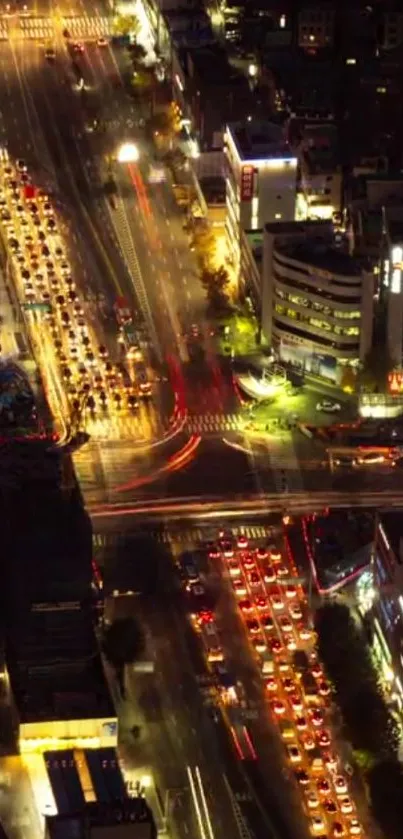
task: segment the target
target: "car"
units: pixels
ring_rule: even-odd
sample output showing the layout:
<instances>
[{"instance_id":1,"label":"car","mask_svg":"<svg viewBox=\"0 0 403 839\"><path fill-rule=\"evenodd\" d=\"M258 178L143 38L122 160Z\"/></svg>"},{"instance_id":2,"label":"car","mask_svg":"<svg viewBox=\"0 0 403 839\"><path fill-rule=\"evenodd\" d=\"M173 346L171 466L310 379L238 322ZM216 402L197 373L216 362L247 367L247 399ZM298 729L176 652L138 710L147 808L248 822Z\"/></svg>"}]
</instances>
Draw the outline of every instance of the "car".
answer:
<instances>
[{"instance_id":1,"label":"car","mask_svg":"<svg viewBox=\"0 0 403 839\"><path fill-rule=\"evenodd\" d=\"M279 624L281 629L286 633L292 632L293 627L291 622L289 618L286 616L281 616L279 619Z\"/></svg>"},{"instance_id":2,"label":"car","mask_svg":"<svg viewBox=\"0 0 403 839\"><path fill-rule=\"evenodd\" d=\"M108 46L108 40L104 37L102 36L97 39L97 46L102 48Z\"/></svg>"},{"instance_id":3,"label":"car","mask_svg":"<svg viewBox=\"0 0 403 839\"><path fill-rule=\"evenodd\" d=\"M319 808L320 804L320 802L317 795L314 791L310 790L307 794L306 797L306 801L307 807L311 810L315 810Z\"/></svg>"},{"instance_id":4,"label":"car","mask_svg":"<svg viewBox=\"0 0 403 839\"><path fill-rule=\"evenodd\" d=\"M336 791L336 795L346 795L348 791L347 782L344 775L336 775L336 776L333 782Z\"/></svg>"},{"instance_id":5,"label":"car","mask_svg":"<svg viewBox=\"0 0 403 839\"><path fill-rule=\"evenodd\" d=\"M284 703L280 700L279 701L278 699L273 702L271 706L274 713L278 716L282 716L284 715L286 711L286 707Z\"/></svg>"},{"instance_id":6,"label":"car","mask_svg":"<svg viewBox=\"0 0 403 839\"><path fill-rule=\"evenodd\" d=\"M301 737L301 742L303 746L303 748L307 751L311 751L316 748L315 740L314 739L309 733Z\"/></svg>"},{"instance_id":7,"label":"car","mask_svg":"<svg viewBox=\"0 0 403 839\"><path fill-rule=\"evenodd\" d=\"M274 568L270 563L265 563L264 565L263 572L264 582L268 584L275 582L276 578L276 576Z\"/></svg>"},{"instance_id":8,"label":"car","mask_svg":"<svg viewBox=\"0 0 403 839\"><path fill-rule=\"evenodd\" d=\"M339 821L335 821L332 823L331 830L331 834L333 838L334 839L344 839L342 838L346 836L346 833L344 825Z\"/></svg>"},{"instance_id":9,"label":"car","mask_svg":"<svg viewBox=\"0 0 403 839\"><path fill-rule=\"evenodd\" d=\"M256 635L258 636L254 636L251 640L252 645L256 650L257 652L262 653L266 651L267 647L266 641L264 639L262 635Z\"/></svg>"},{"instance_id":10,"label":"car","mask_svg":"<svg viewBox=\"0 0 403 839\"><path fill-rule=\"evenodd\" d=\"M236 577L240 576L241 572L241 571L240 567L236 559L235 559L228 561L228 569L230 576L235 577Z\"/></svg>"},{"instance_id":11,"label":"car","mask_svg":"<svg viewBox=\"0 0 403 839\"><path fill-rule=\"evenodd\" d=\"M256 556L259 561L264 561L267 557L267 551L265 547L258 547L256 551Z\"/></svg>"},{"instance_id":12,"label":"car","mask_svg":"<svg viewBox=\"0 0 403 839\"><path fill-rule=\"evenodd\" d=\"M301 696L300 696L296 693L295 693L291 695L290 694L289 699L290 703L295 713L302 713L303 709L303 701Z\"/></svg>"},{"instance_id":13,"label":"car","mask_svg":"<svg viewBox=\"0 0 403 839\"><path fill-rule=\"evenodd\" d=\"M318 686L318 689L321 696L326 697L330 695L331 691L331 689L329 685L326 681L321 681Z\"/></svg>"},{"instance_id":14,"label":"car","mask_svg":"<svg viewBox=\"0 0 403 839\"><path fill-rule=\"evenodd\" d=\"M270 676L267 676L265 680L265 686L267 691L272 692L277 692L278 690L278 683L274 677Z\"/></svg>"},{"instance_id":15,"label":"car","mask_svg":"<svg viewBox=\"0 0 403 839\"><path fill-rule=\"evenodd\" d=\"M221 547L223 555L225 559L232 559L234 555L234 549L232 543L227 540L223 542L222 543Z\"/></svg>"},{"instance_id":16,"label":"car","mask_svg":"<svg viewBox=\"0 0 403 839\"><path fill-rule=\"evenodd\" d=\"M310 783L310 778L308 774L305 770L301 769L298 769L294 774L295 779L300 786L305 787Z\"/></svg>"},{"instance_id":17,"label":"car","mask_svg":"<svg viewBox=\"0 0 403 839\"><path fill-rule=\"evenodd\" d=\"M323 725L324 719L323 713L321 709L315 708L316 709L311 709L309 712L309 716L312 723L314 727L319 727Z\"/></svg>"},{"instance_id":18,"label":"car","mask_svg":"<svg viewBox=\"0 0 403 839\"><path fill-rule=\"evenodd\" d=\"M286 678L282 680L282 684L283 690L287 693L289 693L295 690L295 683L293 679L289 677L286 677Z\"/></svg>"},{"instance_id":19,"label":"car","mask_svg":"<svg viewBox=\"0 0 403 839\"><path fill-rule=\"evenodd\" d=\"M335 815L337 812L337 808L338 810L336 803L330 798L326 798L323 803L323 807L326 811L327 813L331 815Z\"/></svg>"},{"instance_id":20,"label":"car","mask_svg":"<svg viewBox=\"0 0 403 839\"><path fill-rule=\"evenodd\" d=\"M325 797L328 797L331 792L331 790L329 782L326 778L323 777L319 779L318 780L316 784L319 794Z\"/></svg>"},{"instance_id":21,"label":"car","mask_svg":"<svg viewBox=\"0 0 403 839\"><path fill-rule=\"evenodd\" d=\"M251 602L248 598L242 599L244 600L239 601L239 606L242 612L248 613L252 612L254 607L253 606Z\"/></svg>"},{"instance_id":22,"label":"car","mask_svg":"<svg viewBox=\"0 0 403 839\"><path fill-rule=\"evenodd\" d=\"M262 615L261 622L265 630L270 631L274 630L274 622L271 616L267 614L263 616Z\"/></svg>"},{"instance_id":23,"label":"car","mask_svg":"<svg viewBox=\"0 0 403 839\"><path fill-rule=\"evenodd\" d=\"M296 764L302 762L302 757L301 752L297 744L287 744L286 749L288 757L291 763Z\"/></svg>"},{"instance_id":24,"label":"car","mask_svg":"<svg viewBox=\"0 0 403 839\"><path fill-rule=\"evenodd\" d=\"M341 411L341 407L340 403L325 399L324 399L316 404L316 409L318 412L337 413Z\"/></svg>"},{"instance_id":25,"label":"car","mask_svg":"<svg viewBox=\"0 0 403 839\"><path fill-rule=\"evenodd\" d=\"M27 165L25 161L26 160L19 158L21 159L17 159L16 163L16 167L19 173L26 173L27 171Z\"/></svg>"},{"instance_id":26,"label":"car","mask_svg":"<svg viewBox=\"0 0 403 839\"><path fill-rule=\"evenodd\" d=\"M278 655L282 652L283 648L281 642L276 638L275 638L271 640L269 645L271 650L273 654Z\"/></svg>"},{"instance_id":27,"label":"car","mask_svg":"<svg viewBox=\"0 0 403 839\"><path fill-rule=\"evenodd\" d=\"M351 800L349 796L345 796L341 798L340 797L339 804L341 812L345 815L350 815L353 811L353 805Z\"/></svg>"},{"instance_id":28,"label":"car","mask_svg":"<svg viewBox=\"0 0 403 839\"><path fill-rule=\"evenodd\" d=\"M326 748L330 745L331 742L330 733L328 730L324 729L318 733L317 738L319 746Z\"/></svg>"},{"instance_id":29,"label":"car","mask_svg":"<svg viewBox=\"0 0 403 839\"><path fill-rule=\"evenodd\" d=\"M326 829L325 824L323 817L319 815L314 815L310 820L310 830L312 834L317 836L324 833L325 829Z\"/></svg>"},{"instance_id":30,"label":"car","mask_svg":"<svg viewBox=\"0 0 403 839\"><path fill-rule=\"evenodd\" d=\"M360 823L357 819L353 818L354 819L349 819L347 822L347 827L350 835L353 836L361 836L362 832L362 827Z\"/></svg>"},{"instance_id":31,"label":"car","mask_svg":"<svg viewBox=\"0 0 403 839\"><path fill-rule=\"evenodd\" d=\"M322 759L325 765L329 771L334 772L337 770L338 764L338 760L335 754L327 749L322 751Z\"/></svg>"},{"instance_id":32,"label":"car","mask_svg":"<svg viewBox=\"0 0 403 839\"><path fill-rule=\"evenodd\" d=\"M251 587L254 588L258 587L261 585L261 581L258 573L254 571L248 573L248 580Z\"/></svg>"},{"instance_id":33,"label":"car","mask_svg":"<svg viewBox=\"0 0 403 839\"><path fill-rule=\"evenodd\" d=\"M308 725L306 717L302 715L301 715L296 718L295 722L296 728L300 731L305 731L308 727Z\"/></svg>"},{"instance_id":34,"label":"car","mask_svg":"<svg viewBox=\"0 0 403 839\"><path fill-rule=\"evenodd\" d=\"M76 54L80 54L84 53L84 45L81 41L77 41L72 44L72 51Z\"/></svg>"},{"instance_id":35,"label":"car","mask_svg":"<svg viewBox=\"0 0 403 839\"><path fill-rule=\"evenodd\" d=\"M277 661L277 666L278 670L281 674L288 673L291 671L291 666L289 661L285 658L279 658Z\"/></svg>"},{"instance_id":36,"label":"car","mask_svg":"<svg viewBox=\"0 0 403 839\"><path fill-rule=\"evenodd\" d=\"M285 586L284 590L286 598L291 600L296 598L298 593L297 589L294 585L288 584L290 585Z\"/></svg>"},{"instance_id":37,"label":"car","mask_svg":"<svg viewBox=\"0 0 403 839\"><path fill-rule=\"evenodd\" d=\"M56 57L56 53L54 49L52 48L47 48L45 51L45 59L49 61L54 61Z\"/></svg>"},{"instance_id":38,"label":"car","mask_svg":"<svg viewBox=\"0 0 403 839\"><path fill-rule=\"evenodd\" d=\"M247 590L245 584L242 580L235 580L233 583L233 590L237 597L243 597L247 594Z\"/></svg>"},{"instance_id":39,"label":"car","mask_svg":"<svg viewBox=\"0 0 403 839\"><path fill-rule=\"evenodd\" d=\"M260 596L255 598L255 603L258 610L261 611L266 609L268 605L268 601L266 597Z\"/></svg>"},{"instance_id":40,"label":"car","mask_svg":"<svg viewBox=\"0 0 403 839\"><path fill-rule=\"evenodd\" d=\"M242 550L246 550L248 547L249 542L246 536L242 534L238 537L237 541L237 545L238 549Z\"/></svg>"},{"instance_id":41,"label":"car","mask_svg":"<svg viewBox=\"0 0 403 839\"><path fill-rule=\"evenodd\" d=\"M323 671L322 666L318 663L313 663L311 667L311 672L315 679L322 679L323 677Z\"/></svg>"},{"instance_id":42,"label":"car","mask_svg":"<svg viewBox=\"0 0 403 839\"><path fill-rule=\"evenodd\" d=\"M258 621L255 619L247 619L245 623L247 630L249 634L256 634L260 631L260 627Z\"/></svg>"},{"instance_id":43,"label":"car","mask_svg":"<svg viewBox=\"0 0 403 839\"><path fill-rule=\"evenodd\" d=\"M303 616L303 614L300 605L297 603L291 603L289 606L289 611L290 615L293 620L301 620Z\"/></svg>"},{"instance_id":44,"label":"car","mask_svg":"<svg viewBox=\"0 0 403 839\"><path fill-rule=\"evenodd\" d=\"M252 555L251 554L247 554L243 559L243 564L244 566L247 571L256 571L257 569L256 564Z\"/></svg>"},{"instance_id":45,"label":"car","mask_svg":"<svg viewBox=\"0 0 403 839\"><path fill-rule=\"evenodd\" d=\"M272 595L270 599L271 604L272 608L276 611L282 611L285 607L285 605L282 599L279 595Z\"/></svg>"}]
</instances>

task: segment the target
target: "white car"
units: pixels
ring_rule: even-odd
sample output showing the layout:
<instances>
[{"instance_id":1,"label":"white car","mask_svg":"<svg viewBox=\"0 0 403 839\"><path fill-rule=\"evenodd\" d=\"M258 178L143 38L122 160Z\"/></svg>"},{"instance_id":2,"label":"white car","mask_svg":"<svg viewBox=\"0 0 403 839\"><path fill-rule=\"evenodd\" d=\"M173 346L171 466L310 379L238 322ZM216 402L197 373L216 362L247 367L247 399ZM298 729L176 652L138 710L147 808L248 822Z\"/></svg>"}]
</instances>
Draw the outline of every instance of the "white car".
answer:
<instances>
[{"instance_id":1,"label":"white car","mask_svg":"<svg viewBox=\"0 0 403 839\"><path fill-rule=\"evenodd\" d=\"M340 403L334 402L325 399L317 403L316 408L317 411L325 412L330 413L336 413L340 412L341 408Z\"/></svg>"}]
</instances>

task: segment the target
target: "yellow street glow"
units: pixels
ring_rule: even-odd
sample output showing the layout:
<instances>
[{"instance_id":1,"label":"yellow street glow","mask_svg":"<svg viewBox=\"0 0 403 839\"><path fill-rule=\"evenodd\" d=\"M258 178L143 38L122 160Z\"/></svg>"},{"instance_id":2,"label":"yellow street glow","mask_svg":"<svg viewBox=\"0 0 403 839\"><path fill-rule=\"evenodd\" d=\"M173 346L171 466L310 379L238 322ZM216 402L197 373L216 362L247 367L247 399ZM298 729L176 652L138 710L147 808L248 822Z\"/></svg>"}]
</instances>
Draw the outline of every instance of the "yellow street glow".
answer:
<instances>
[{"instance_id":1,"label":"yellow street glow","mask_svg":"<svg viewBox=\"0 0 403 839\"><path fill-rule=\"evenodd\" d=\"M123 163L133 163L138 161L139 157L139 152L137 146L132 143L128 142L121 145L117 152L117 158L118 162Z\"/></svg>"}]
</instances>

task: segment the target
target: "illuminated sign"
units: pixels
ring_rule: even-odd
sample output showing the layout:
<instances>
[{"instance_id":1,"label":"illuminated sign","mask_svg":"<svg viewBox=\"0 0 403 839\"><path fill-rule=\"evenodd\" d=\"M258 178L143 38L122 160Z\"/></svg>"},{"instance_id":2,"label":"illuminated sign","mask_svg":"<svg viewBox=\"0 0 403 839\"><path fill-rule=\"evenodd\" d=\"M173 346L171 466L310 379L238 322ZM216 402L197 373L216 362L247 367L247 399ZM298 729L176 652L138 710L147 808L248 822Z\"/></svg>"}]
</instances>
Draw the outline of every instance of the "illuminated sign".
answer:
<instances>
[{"instance_id":1,"label":"illuminated sign","mask_svg":"<svg viewBox=\"0 0 403 839\"><path fill-rule=\"evenodd\" d=\"M403 393L403 373L394 371L388 375L388 389L391 394L399 394Z\"/></svg>"},{"instance_id":2,"label":"illuminated sign","mask_svg":"<svg viewBox=\"0 0 403 839\"><path fill-rule=\"evenodd\" d=\"M245 165L242 167L241 182L241 201L251 201L253 196L254 167L250 165Z\"/></svg>"}]
</instances>

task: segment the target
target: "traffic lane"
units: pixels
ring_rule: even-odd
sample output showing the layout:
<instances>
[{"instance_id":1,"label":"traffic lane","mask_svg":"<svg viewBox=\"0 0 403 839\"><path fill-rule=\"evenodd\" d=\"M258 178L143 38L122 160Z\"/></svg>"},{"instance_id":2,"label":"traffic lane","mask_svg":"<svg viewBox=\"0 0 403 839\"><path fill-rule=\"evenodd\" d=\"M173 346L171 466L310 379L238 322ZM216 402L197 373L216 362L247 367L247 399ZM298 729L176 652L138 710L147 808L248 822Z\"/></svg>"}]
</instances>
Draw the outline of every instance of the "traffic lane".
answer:
<instances>
[{"instance_id":1,"label":"traffic lane","mask_svg":"<svg viewBox=\"0 0 403 839\"><path fill-rule=\"evenodd\" d=\"M217 605L217 621L223 642L223 647L229 654L231 671L237 674L243 686L247 707L244 716L244 722L250 732L259 759L249 779L259 788L259 796L267 807L268 815L274 823L281 823L282 835L289 835L306 839L306 830L297 790L291 782L292 778L285 760L284 750L276 728L270 719L263 684L259 674L253 651L240 618L239 609L229 584L220 586L220 595Z\"/></svg>"},{"instance_id":2,"label":"traffic lane","mask_svg":"<svg viewBox=\"0 0 403 839\"><path fill-rule=\"evenodd\" d=\"M254 494L259 488L256 482L256 473L251 469L248 457L242 452L231 449L214 438L206 438L201 441L194 459L180 470L170 473L148 485L135 488L125 495L125 501L144 499L158 495L163 498L188 496L202 499L205 494L223 496L239 500L244 494ZM273 476L271 472L271 492L275 491Z\"/></svg>"},{"instance_id":3,"label":"traffic lane","mask_svg":"<svg viewBox=\"0 0 403 839\"><path fill-rule=\"evenodd\" d=\"M150 632L153 649L155 653L157 668L160 678L160 693L171 706L170 717L172 721L174 736L180 739L187 764L191 766L199 766L209 803L213 824L223 836L236 830L233 813L223 779L229 755L228 748L221 753L217 743L217 734L218 724L211 715L211 708L205 705L196 676L208 676L208 670L198 640L188 622L186 615L178 608L151 610L148 604L144 617ZM231 765L234 758L231 753L230 758Z\"/></svg>"},{"instance_id":4,"label":"traffic lane","mask_svg":"<svg viewBox=\"0 0 403 839\"><path fill-rule=\"evenodd\" d=\"M30 162L37 162L36 157L33 153L33 136L35 135L26 102L22 76L17 64L15 48L7 42L0 42L0 70L2 77L2 83L0 93L0 103L1 115L0 126L2 141L13 157L26 156Z\"/></svg>"}]
</instances>

